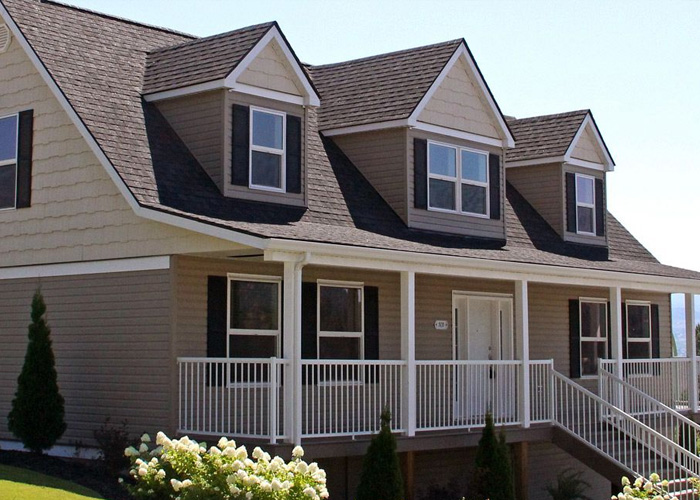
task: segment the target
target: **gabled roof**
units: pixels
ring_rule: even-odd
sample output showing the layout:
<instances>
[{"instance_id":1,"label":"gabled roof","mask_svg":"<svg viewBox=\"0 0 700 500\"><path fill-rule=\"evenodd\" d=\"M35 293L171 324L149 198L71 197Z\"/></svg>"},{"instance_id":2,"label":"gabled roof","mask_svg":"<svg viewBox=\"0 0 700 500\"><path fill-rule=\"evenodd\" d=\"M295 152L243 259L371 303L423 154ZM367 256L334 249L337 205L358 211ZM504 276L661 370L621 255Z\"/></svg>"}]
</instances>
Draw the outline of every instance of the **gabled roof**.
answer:
<instances>
[{"instance_id":1,"label":"gabled roof","mask_svg":"<svg viewBox=\"0 0 700 500\"><path fill-rule=\"evenodd\" d=\"M515 137L515 148L508 150L506 155L508 166L517 166L533 161L547 161L556 162L571 161L570 155L574 145L579 136L586 128L590 124L603 153L607 160L606 167L612 169L614 163L589 109L569 112L518 119L512 118L507 118L508 124Z\"/></svg>"}]
</instances>

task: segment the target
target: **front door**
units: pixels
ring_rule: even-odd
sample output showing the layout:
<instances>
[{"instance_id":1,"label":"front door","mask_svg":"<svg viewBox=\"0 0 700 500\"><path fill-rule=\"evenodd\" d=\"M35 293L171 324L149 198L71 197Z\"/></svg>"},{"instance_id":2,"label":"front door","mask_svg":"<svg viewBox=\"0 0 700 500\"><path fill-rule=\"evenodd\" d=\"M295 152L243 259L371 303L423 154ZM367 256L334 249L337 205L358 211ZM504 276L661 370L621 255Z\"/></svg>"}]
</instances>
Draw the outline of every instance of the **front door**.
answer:
<instances>
[{"instance_id":1,"label":"front door","mask_svg":"<svg viewBox=\"0 0 700 500\"><path fill-rule=\"evenodd\" d=\"M516 406L515 395L515 370L513 366L499 363L478 363L479 362L513 360L513 316L512 298L504 296L472 295L455 293L454 298L454 359L459 360L475 361L476 363L459 364L455 370L454 397L455 419L478 422L482 421L486 412L491 411L496 421L514 414Z\"/></svg>"}]
</instances>

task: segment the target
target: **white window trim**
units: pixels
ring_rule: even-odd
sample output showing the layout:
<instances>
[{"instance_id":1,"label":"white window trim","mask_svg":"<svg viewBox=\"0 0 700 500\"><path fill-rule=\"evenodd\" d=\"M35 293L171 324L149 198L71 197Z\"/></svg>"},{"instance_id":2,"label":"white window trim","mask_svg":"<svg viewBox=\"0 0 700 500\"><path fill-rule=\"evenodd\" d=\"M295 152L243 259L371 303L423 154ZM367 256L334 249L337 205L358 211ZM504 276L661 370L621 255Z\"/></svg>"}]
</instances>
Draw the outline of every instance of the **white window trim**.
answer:
<instances>
[{"instance_id":1,"label":"white window trim","mask_svg":"<svg viewBox=\"0 0 700 500\"><path fill-rule=\"evenodd\" d=\"M607 299L588 297L579 297L579 353L583 352L582 348L583 342L588 342L605 343L605 352L608 353L608 345L610 333L608 328L609 312L608 303ZM582 333L583 332L582 323L582 305L585 303L591 303L605 305L605 323L606 335L603 341L601 337L584 337ZM592 374L584 375L583 371L583 360L580 354L579 359L580 378L585 379L597 378L597 374Z\"/></svg>"},{"instance_id":2,"label":"white window trim","mask_svg":"<svg viewBox=\"0 0 700 500\"><path fill-rule=\"evenodd\" d=\"M320 353L320 341L322 337L333 338L360 338L359 355L358 360L364 360L364 324L365 320L364 307L364 283L360 282L325 280L317 280L317 359L321 360ZM358 289L360 292L360 313L361 311L360 326L361 330L358 332L347 332L325 331L321 330L321 287L350 288Z\"/></svg>"},{"instance_id":3,"label":"white window trim","mask_svg":"<svg viewBox=\"0 0 700 500\"><path fill-rule=\"evenodd\" d=\"M250 106L249 113L249 188L259 190L274 192L286 192L286 113L279 111L262 107ZM273 148L262 146L254 145L253 141L254 111L275 115L282 117L282 149ZM252 180L253 178L253 151L274 154L280 156L280 188L254 184Z\"/></svg>"},{"instance_id":4,"label":"white window trim","mask_svg":"<svg viewBox=\"0 0 700 500\"><path fill-rule=\"evenodd\" d=\"M592 236L597 236L596 219L596 191L595 185L596 177L584 174L575 173L575 183L576 205L576 230L577 234ZM578 198L578 178L589 179L592 183L593 204L580 202ZM583 231L579 229L578 218L578 208L580 207L591 208L593 212L592 221L592 225L593 229L592 232Z\"/></svg>"},{"instance_id":5,"label":"white window trim","mask_svg":"<svg viewBox=\"0 0 700 500\"><path fill-rule=\"evenodd\" d=\"M15 165L15 175L14 198L14 202L13 206L4 207L0 207L0 211L17 210L17 198L18 176L18 169L19 139L19 113L15 113L7 115L0 116L0 120L7 119L15 116L15 123L16 127L15 136L16 140L15 145L15 158L12 160L6 160L0 161L0 166Z\"/></svg>"},{"instance_id":6,"label":"white window trim","mask_svg":"<svg viewBox=\"0 0 700 500\"><path fill-rule=\"evenodd\" d=\"M283 278L274 276L227 273L227 303L226 326L227 335L226 344L226 358L230 358L230 340L232 335L267 336L276 336L276 350L275 357L280 357L281 342L282 312L281 295L282 291L281 287ZM244 281L277 284L278 292L277 308L278 320L278 326L276 330L260 329L245 329L231 328L231 281Z\"/></svg>"},{"instance_id":7,"label":"white window trim","mask_svg":"<svg viewBox=\"0 0 700 500\"><path fill-rule=\"evenodd\" d=\"M429 140L427 142L427 162L426 166L427 174L427 210L432 211L446 213L453 213L481 218L490 218L490 191L489 152L472 148ZM430 144L446 147L455 150L456 160L456 175L453 177L437 174L430 173ZM455 210L432 207L430 203L430 178L450 182L454 184L455 194ZM467 151L486 156L486 174L487 180L485 183L468 179L462 179L461 156L461 151ZM484 187L486 191L485 207L486 211L484 214L471 212L462 211L462 184Z\"/></svg>"},{"instance_id":8,"label":"white window trim","mask_svg":"<svg viewBox=\"0 0 700 500\"><path fill-rule=\"evenodd\" d=\"M627 343L646 343L649 347L649 358L629 358L629 348L627 349L628 355L628 359L653 359L652 344L652 329L651 306L651 302L647 301L631 300L625 300L625 330L627 333L626 337ZM646 338L631 338L629 335L629 305L636 306L646 306L648 314L649 336Z\"/></svg>"}]
</instances>

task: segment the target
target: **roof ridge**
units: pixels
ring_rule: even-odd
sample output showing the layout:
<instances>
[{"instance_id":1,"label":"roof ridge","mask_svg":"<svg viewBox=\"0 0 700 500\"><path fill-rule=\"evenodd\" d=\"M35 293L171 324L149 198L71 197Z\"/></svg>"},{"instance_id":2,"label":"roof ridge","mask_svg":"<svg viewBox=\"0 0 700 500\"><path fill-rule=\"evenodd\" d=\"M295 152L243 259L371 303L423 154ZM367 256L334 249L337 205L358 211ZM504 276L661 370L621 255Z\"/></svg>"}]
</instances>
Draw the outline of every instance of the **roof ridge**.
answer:
<instances>
[{"instance_id":1,"label":"roof ridge","mask_svg":"<svg viewBox=\"0 0 700 500\"><path fill-rule=\"evenodd\" d=\"M446 41L405 49L373 55L355 59L320 65L307 65L311 70L324 69L331 67L349 64L359 63L384 57L393 56L400 54L412 52L422 49L434 48L442 46L457 45L463 42L462 38Z\"/></svg>"},{"instance_id":2,"label":"roof ridge","mask_svg":"<svg viewBox=\"0 0 700 500\"><path fill-rule=\"evenodd\" d=\"M543 115L538 115L529 117L519 118L511 117L506 121L513 122L519 122L528 120L532 120L546 118L558 118L572 116L583 113L584 114L592 113L590 109L581 109L572 111L556 113Z\"/></svg>"},{"instance_id":3,"label":"roof ridge","mask_svg":"<svg viewBox=\"0 0 700 500\"><path fill-rule=\"evenodd\" d=\"M60 7L67 8L83 12L105 18L153 30L179 35L195 39L198 39L195 35L172 29L160 26L153 25L114 15L66 3L55 0L39 0L39 3L50 4Z\"/></svg>"},{"instance_id":4,"label":"roof ridge","mask_svg":"<svg viewBox=\"0 0 700 500\"><path fill-rule=\"evenodd\" d=\"M277 25L277 21L268 21L270 22L261 23L236 29L225 32L207 36L205 37L197 37L192 40L173 45L158 48L148 52L148 54L155 54L165 52L172 50L179 49L186 46L221 38L245 31L251 31L258 28L265 27L270 28Z\"/></svg>"}]
</instances>

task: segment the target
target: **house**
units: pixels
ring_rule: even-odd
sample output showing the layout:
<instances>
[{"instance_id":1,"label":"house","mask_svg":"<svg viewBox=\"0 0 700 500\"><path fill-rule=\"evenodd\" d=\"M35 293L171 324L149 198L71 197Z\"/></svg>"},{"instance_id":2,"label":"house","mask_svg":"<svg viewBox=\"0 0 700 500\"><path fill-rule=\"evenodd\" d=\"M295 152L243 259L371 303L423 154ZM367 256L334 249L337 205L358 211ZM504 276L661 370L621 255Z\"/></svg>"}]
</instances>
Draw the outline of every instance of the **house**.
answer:
<instances>
[{"instance_id":1,"label":"house","mask_svg":"<svg viewBox=\"0 0 700 500\"><path fill-rule=\"evenodd\" d=\"M491 412L512 446L520 498L543 498L542 486L564 467L578 468L592 485L591 496L607 495L620 474L664 472L677 490L700 471L699 458L680 446L679 435L697 430L687 416L698 411L697 360L692 348L688 358L672 358L670 293L685 293L688 305L700 290L700 273L661 265L606 209L606 178L615 169L612 157L590 110L519 119L503 115L464 39L320 67L302 64L276 22L201 38L44 0L0 0L0 415L8 413L24 355L30 298L38 286L46 298L68 428L61 444L89 443L105 418L127 419L132 433L160 430L202 438L225 435L287 455L297 442L328 471L332 498L351 496L365 449L383 407L391 409L410 499L425 485L470 477L476 443L487 412ZM13 444L4 419L0 419L2 447Z\"/></svg>"}]
</instances>

